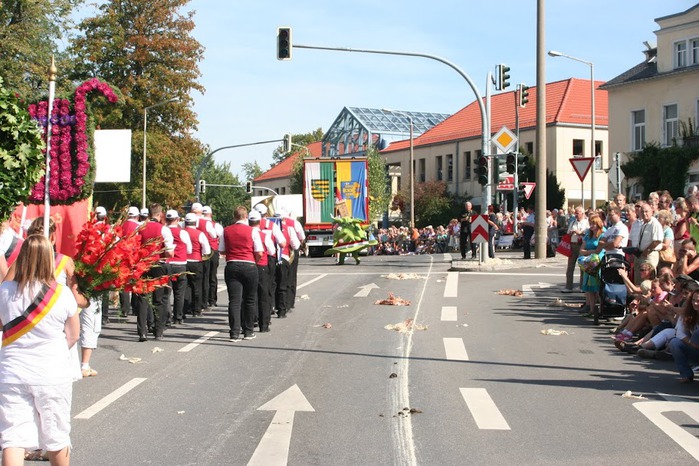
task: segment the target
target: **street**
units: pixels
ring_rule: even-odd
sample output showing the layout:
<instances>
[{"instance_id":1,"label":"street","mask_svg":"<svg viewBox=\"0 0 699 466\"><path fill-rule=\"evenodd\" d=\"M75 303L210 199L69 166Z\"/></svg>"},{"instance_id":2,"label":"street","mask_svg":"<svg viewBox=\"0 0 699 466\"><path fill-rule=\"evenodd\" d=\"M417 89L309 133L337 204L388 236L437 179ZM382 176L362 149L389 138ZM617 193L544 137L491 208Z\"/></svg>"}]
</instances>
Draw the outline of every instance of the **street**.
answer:
<instances>
[{"instance_id":1,"label":"street","mask_svg":"<svg viewBox=\"0 0 699 466\"><path fill-rule=\"evenodd\" d=\"M363 257L361 265L336 266L332 258L301 258L296 307L287 319L273 319L270 332L250 341L228 342L225 286L220 278L218 307L166 332L164 341L138 342L134 316L121 323L115 316L104 330L91 364L100 374L73 384L72 458L75 465L159 465L307 465L614 464L685 464L699 460L697 386L678 384L673 362L647 361L617 351L610 337L608 324L596 327L576 313L583 294L560 294L566 266L563 259L485 272L453 272L449 254ZM411 302L409 306L375 305L375 301L388 298L390 293ZM501 289L526 290L523 297L497 295ZM648 400L622 397L627 390Z\"/></svg>"}]
</instances>

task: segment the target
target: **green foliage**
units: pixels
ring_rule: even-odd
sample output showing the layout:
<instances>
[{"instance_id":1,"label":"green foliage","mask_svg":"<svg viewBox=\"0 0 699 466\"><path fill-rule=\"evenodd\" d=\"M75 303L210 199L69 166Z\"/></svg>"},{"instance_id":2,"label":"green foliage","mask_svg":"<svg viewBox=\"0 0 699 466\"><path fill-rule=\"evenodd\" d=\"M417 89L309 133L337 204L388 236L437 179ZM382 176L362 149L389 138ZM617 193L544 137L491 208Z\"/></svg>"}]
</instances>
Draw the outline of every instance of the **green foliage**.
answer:
<instances>
[{"instance_id":1,"label":"green foliage","mask_svg":"<svg viewBox=\"0 0 699 466\"><path fill-rule=\"evenodd\" d=\"M303 194L303 168L304 164L303 161L304 159L301 155L297 154L293 165L291 177L290 182L290 194Z\"/></svg>"},{"instance_id":2,"label":"green foliage","mask_svg":"<svg viewBox=\"0 0 699 466\"><path fill-rule=\"evenodd\" d=\"M263 174L263 170L256 161L252 161L254 162L249 162L243 163L242 167L246 182L247 180L251 181Z\"/></svg>"},{"instance_id":3,"label":"green foliage","mask_svg":"<svg viewBox=\"0 0 699 466\"><path fill-rule=\"evenodd\" d=\"M250 201L246 193L244 188L236 188L207 186L206 192L200 196L203 204L211 206L214 218L224 226L234 223L233 220L233 214L236 207L242 205L250 208ZM216 163L212 161L204 167L202 178L211 184L242 185L240 179L230 171L230 162Z\"/></svg>"},{"instance_id":4,"label":"green foliage","mask_svg":"<svg viewBox=\"0 0 699 466\"><path fill-rule=\"evenodd\" d=\"M674 146L663 148L654 142L645 146L642 151L627 154L629 160L620 166L628 178L639 178L645 192L649 192L668 189L674 198L684 194L688 170L691 163L699 159L699 149L695 147L686 147Z\"/></svg>"},{"instance_id":5,"label":"green foliage","mask_svg":"<svg viewBox=\"0 0 699 466\"><path fill-rule=\"evenodd\" d=\"M314 142L322 141L323 136L323 132L322 128L318 128L310 133L296 134L292 134L292 140L293 146L291 151L287 153L284 152L281 144L275 149L272 155L273 159L271 166L274 166L291 155L299 152L299 148L295 146L303 146L305 147Z\"/></svg>"},{"instance_id":6,"label":"green foliage","mask_svg":"<svg viewBox=\"0 0 699 466\"><path fill-rule=\"evenodd\" d=\"M369 210L370 218L374 219L382 217L384 213L388 211L390 200L389 180L387 176L387 168L384 160L379 154L377 148L373 147L365 153L368 159L368 171L367 175L369 202Z\"/></svg>"},{"instance_id":7,"label":"green foliage","mask_svg":"<svg viewBox=\"0 0 699 466\"><path fill-rule=\"evenodd\" d=\"M20 101L16 95L4 87L2 77L0 79L0 222L8 219L18 204L26 199L35 183L40 179L44 172L45 159L42 150L45 146L38 127L31 119L24 102Z\"/></svg>"},{"instance_id":8,"label":"green foliage","mask_svg":"<svg viewBox=\"0 0 699 466\"><path fill-rule=\"evenodd\" d=\"M436 228L439 225L446 226L452 218L458 218L463 209L465 198L453 195L447 189L447 184L442 181L431 181L422 183L416 183L414 196L415 200L415 221L418 228L432 225ZM401 198L406 199L411 197L407 187L406 190L401 194Z\"/></svg>"},{"instance_id":9,"label":"green foliage","mask_svg":"<svg viewBox=\"0 0 699 466\"><path fill-rule=\"evenodd\" d=\"M560 209L563 205L565 201L565 189L561 188L556 176L551 171L547 170L547 179L546 208L551 209L555 208ZM524 171L523 177L519 180L520 183L524 181L536 181L536 167L534 157L530 156ZM532 195L529 200L525 199L518 207L522 207L535 206L535 195Z\"/></svg>"}]
</instances>

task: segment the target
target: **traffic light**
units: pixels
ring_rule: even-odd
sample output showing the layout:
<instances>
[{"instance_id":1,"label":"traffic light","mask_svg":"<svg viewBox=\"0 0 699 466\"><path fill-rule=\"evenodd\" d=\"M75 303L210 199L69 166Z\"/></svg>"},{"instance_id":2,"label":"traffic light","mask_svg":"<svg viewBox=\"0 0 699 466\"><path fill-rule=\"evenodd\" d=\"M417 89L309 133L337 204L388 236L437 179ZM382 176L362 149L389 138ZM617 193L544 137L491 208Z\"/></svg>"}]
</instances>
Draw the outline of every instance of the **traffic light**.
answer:
<instances>
[{"instance_id":1,"label":"traffic light","mask_svg":"<svg viewBox=\"0 0 699 466\"><path fill-rule=\"evenodd\" d=\"M529 100L529 86L527 86L523 83L519 85L519 106L523 108L525 107Z\"/></svg>"},{"instance_id":2,"label":"traffic light","mask_svg":"<svg viewBox=\"0 0 699 466\"><path fill-rule=\"evenodd\" d=\"M501 91L506 89L510 85L509 81L510 77L509 72L511 68L504 64L500 64L496 66L497 72L497 76L496 89Z\"/></svg>"},{"instance_id":3,"label":"traffic light","mask_svg":"<svg viewBox=\"0 0 699 466\"><path fill-rule=\"evenodd\" d=\"M508 175L506 160L506 154L499 154L497 157L497 167L498 182L501 183L506 181L509 174Z\"/></svg>"},{"instance_id":4,"label":"traffic light","mask_svg":"<svg viewBox=\"0 0 699 466\"><path fill-rule=\"evenodd\" d=\"M506 157L506 165L507 171L509 174L513 174L516 172L517 162L517 155L514 153L508 153Z\"/></svg>"},{"instance_id":5,"label":"traffic light","mask_svg":"<svg viewBox=\"0 0 699 466\"><path fill-rule=\"evenodd\" d=\"M517 154L517 168L518 178L519 182L524 180L525 169L528 162L529 158L527 155L523 154L519 153L521 154Z\"/></svg>"},{"instance_id":6,"label":"traffic light","mask_svg":"<svg viewBox=\"0 0 699 466\"><path fill-rule=\"evenodd\" d=\"M284 153L287 153L291 151L292 143L292 135L288 133L287 133L283 136L283 140L282 149Z\"/></svg>"},{"instance_id":7,"label":"traffic light","mask_svg":"<svg viewBox=\"0 0 699 466\"><path fill-rule=\"evenodd\" d=\"M488 159L484 156L479 156L477 163L476 173L478 176L478 182L483 186L487 185L489 180L488 179Z\"/></svg>"},{"instance_id":8,"label":"traffic light","mask_svg":"<svg viewBox=\"0 0 699 466\"><path fill-rule=\"evenodd\" d=\"M206 181L202 179L200 179L199 182L199 193L205 193L206 191Z\"/></svg>"},{"instance_id":9,"label":"traffic light","mask_svg":"<svg viewBox=\"0 0 699 466\"><path fill-rule=\"evenodd\" d=\"M246 184L246 193L251 194L253 191L253 186L252 181L247 181Z\"/></svg>"},{"instance_id":10,"label":"traffic light","mask_svg":"<svg viewBox=\"0 0 699 466\"><path fill-rule=\"evenodd\" d=\"M277 59L286 61L287 60L291 60L292 56L292 29L289 27L277 27Z\"/></svg>"}]
</instances>

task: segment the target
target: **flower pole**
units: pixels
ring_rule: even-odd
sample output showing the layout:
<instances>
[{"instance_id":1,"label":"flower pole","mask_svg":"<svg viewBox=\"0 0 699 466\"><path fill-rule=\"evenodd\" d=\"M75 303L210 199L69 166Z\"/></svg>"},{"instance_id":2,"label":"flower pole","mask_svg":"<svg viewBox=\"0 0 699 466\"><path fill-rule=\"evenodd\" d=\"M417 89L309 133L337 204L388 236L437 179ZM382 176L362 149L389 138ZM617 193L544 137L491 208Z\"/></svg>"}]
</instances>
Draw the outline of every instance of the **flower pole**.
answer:
<instances>
[{"instance_id":1,"label":"flower pole","mask_svg":"<svg viewBox=\"0 0 699 466\"><path fill-rule=\"evenodd\" d=\"M49 85L48 108L47 130L46 137L46 160L45 181L44 204L44 222L43 227L44 235L49 238L50 200L49 187L50 177L51 145L52 121L52 114L55 92L55 83L57 72L53 55L49 69Z\"/></svg>"}]
</instances>

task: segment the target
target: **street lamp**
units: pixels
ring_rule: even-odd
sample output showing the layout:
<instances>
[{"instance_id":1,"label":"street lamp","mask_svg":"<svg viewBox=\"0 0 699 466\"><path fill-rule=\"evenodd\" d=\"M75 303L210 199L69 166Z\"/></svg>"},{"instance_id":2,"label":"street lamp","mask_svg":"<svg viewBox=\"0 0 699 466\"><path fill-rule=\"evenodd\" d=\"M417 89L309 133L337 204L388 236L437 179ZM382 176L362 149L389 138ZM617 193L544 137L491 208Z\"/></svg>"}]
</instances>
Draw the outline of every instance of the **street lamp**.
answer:
<instances>
[{"instance_id":1,"label":"street lamp","mask_svg":"<svg viewBox=\"0 0 699 466\"><path fill-rule=\"evenodd\" d=\"M142 190L142 208L146 208L146 171L147 149L147 114L148 110L157 107L170 103L179 101L179 97L174 97L169 99L144 108L144 116L143 139L143 152L142 175L142 181L143 185Z\"/></svg>"},{"instance_id":2,"label":"street lamp","mask_svg":"<svg viewBox=\"0 0 699 466\"><path fill-rule=\"evenodd\" d=\"M597 154L596 155L595 132L595 93L594 70L594 63L568 55L558 51L551 50L547 54L552 57L563 57L586 64L590 67L591 97L591 151L593 159L592 173L591 176L591 205L594 210L596 207L595 180L595 170Z\"/></svg>"},{"instance_id":3,"label":"street lamp","mask_svg":"<svg viewBox=\"0 0 699 466\"><path fill-rule=\"evenodd\" d=\"M414 181L414 127L413 118L406 113L399 111L388 109L383 109L384 111L402 116L409 120L410 128L410 159L409 163L410 183L410 228L414 228L415 224Z\"/></svg>"}]
</instances>

